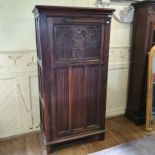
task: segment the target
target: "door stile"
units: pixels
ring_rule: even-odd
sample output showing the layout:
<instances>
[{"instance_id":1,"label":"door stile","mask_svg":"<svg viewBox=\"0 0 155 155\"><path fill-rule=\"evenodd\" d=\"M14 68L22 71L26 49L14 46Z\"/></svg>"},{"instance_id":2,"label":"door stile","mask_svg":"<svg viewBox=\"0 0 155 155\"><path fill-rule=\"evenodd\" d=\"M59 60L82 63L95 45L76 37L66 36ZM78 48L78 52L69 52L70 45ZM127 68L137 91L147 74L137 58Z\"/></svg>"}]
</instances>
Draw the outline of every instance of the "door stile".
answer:
<instances>
[{"instance_id":1,"label":"door stile","mask_svg":"<svg viewBox=\"0 0 155 155\"><path fill-rule=\"evenodd\" d=\"M84 128L87 128L87 106L88 102L87 97L88 97L87 93L88 95L87 91L87 87L88 83L87 84L88 74L88 67L86 64L84 67L84 109L85 115L84 119L85 117L84 124Z\"/></svg>"},{"instance_id":2,"label":"door stile","mask_svg":"<svg viewBox=\"0 0 155 155\"><path fill-rule=\"evenodd\" d=\"M69 131L72 131L72 66L69 66L68 71L68 75L69 79L68 77L69 82L68 80L69 86Z\"/></svg>"}]
</instances>

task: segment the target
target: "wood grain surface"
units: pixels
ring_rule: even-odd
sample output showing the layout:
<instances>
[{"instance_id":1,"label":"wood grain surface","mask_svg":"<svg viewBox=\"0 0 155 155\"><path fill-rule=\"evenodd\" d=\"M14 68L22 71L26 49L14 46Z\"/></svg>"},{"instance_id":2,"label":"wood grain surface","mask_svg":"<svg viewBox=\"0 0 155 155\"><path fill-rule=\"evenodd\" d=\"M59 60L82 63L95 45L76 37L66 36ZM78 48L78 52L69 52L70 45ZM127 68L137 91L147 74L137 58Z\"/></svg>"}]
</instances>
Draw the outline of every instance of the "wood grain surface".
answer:
<instances>
[{"instance_id":1,"label":"wood grain surface","mask_svg":"<svg viewBox=\"0 0 155 155\"><path fill-rule=\"evenodd\" d=\"M152 134L154 131L150 132L146 132L145 130L145 126L137 126L125 117L118 117L106 120L106 129L105 140L100 141L96 141L97 137L92 139L82 139L78 141L59 145L56 146L55 149L54 153L49 154L52 155L86 155L94 152L101 151L101 150L115 146L129 142L133 140L139 139L144 137L144 136ZM23 135L18 137L0 141L0 155L47 155L46 150L42 144L40 142L40 136L37 132L33 134L29 134Z\"/></svg>"}]
</instances>

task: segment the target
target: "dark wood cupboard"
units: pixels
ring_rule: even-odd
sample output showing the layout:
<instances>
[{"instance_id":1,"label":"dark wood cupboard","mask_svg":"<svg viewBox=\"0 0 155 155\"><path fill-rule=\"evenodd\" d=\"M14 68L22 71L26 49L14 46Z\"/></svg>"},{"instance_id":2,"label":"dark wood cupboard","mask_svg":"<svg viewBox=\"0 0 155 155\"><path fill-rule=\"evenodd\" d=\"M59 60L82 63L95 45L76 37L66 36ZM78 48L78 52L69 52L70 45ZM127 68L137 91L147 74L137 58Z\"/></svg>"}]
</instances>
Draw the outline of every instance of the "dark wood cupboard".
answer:
<instances>
[{"instance_id":1,"label":"dark wood cupboard","mask_svg":"<svg viewBox=\"0 0 155 155\"><path fill-rule=\"evenodd\" d=\"M147 68L147 54L150 50L153 45L155 45L155 1L151 0L147 0L149 1L146 1L135 3L133 5L135 9L134 21L133 26L133 35L132 40L131 59L130 72L129 83L129 87L128 102L126 112L126 116L138 124L144 123L145 119L146 103L146 88Z\"/></svg>"},{"instance_id":2,"label":"dark wood cupboard","mask_svg":"<svg viewBox=\"0 0 155 155\"><path fill-rule=\"evenodd\" d=\"M105 125L106 92L109 48L110 29L111 15L114 10L110 9L77 8L49 6L36 6L33 11L35 15L36 37L37 46L38 64L39 81L40 103L41 125L42 136L44 141L44 144L48 146L50 152L54 144L56 144L93 135L98 135L100 139L104 139Z\"/></svg>"}]
</instances>

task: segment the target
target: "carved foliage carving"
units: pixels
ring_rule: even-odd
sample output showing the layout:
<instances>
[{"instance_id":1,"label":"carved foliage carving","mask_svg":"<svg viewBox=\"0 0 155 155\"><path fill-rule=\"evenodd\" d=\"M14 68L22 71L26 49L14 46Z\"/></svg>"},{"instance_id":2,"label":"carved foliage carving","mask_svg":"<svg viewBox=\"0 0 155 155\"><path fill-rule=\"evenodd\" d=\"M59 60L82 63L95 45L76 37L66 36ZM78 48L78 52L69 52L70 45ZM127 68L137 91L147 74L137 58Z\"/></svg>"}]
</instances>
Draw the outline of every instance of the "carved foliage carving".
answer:
<instances>
[{"instance_id":1,"label":"carved foliage carving","mask_svg":"<svg viewBox=\"0 0 155 155\"><path fill-rule=\"evenodd\" d=\"M74 25L57 25L55 28L55 37L54 35L55 43L55 51L56 59L68 59L92 57L96 57L100 55L99 54L100 46L99 48L100 42L100 26L92 26Z\"/></svg>"},{"instance_id":2,"label":"carved foliage carving","mask_svg":"<svg viewBox=\"0 0 155 155\"><path fill-rule=\"evenodd\" d=\"M150 16L155 15L155 8L149 7L148 9L148 13Z\"/></svg>"}]
</instances>

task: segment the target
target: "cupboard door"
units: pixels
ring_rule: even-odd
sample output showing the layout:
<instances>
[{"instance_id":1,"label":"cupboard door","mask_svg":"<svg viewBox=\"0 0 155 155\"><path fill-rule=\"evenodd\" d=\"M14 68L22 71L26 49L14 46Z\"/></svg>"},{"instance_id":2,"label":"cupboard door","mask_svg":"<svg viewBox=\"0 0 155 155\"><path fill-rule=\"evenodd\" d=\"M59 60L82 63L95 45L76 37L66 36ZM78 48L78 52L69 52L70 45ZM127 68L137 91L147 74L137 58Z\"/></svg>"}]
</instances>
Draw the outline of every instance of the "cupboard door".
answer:
<instances>
[{"instance_id":1,"label":"cupboard door","mask_svg":"<svg viewBox=\"0 0 155 155\"><path fill-rule=\"evenodd\" d=\"M55 98L52 103L53 122L55 127L54 130L54 134L55 138L58 137L70 135L81 132L85 131L98 130L104 128L104 119L99 119L104 117L105 109L103 102L104 97L102 92L104 87L103 82L103 75L104 71L102 65L78 65L76 66L70 66L68 67L55 69L54 78L55 83L51 84L54 86L55 94L51 96Z\"/></svg>"},{"instance_id":2,"label":"cupboard door","mask_svg":"<svg viewBox=\"0 0 155 155\"><path fill-rule=\"evenodd\" d=\"M103 99L106 97L102 94L104 89L103 77L105 69L103 69L105 64L103 52L103 42L104 32L104 24L99 22L96 25L96 20L90 20L86 18L84 19L80 19L58 18L54 18L48 17L47 21L48 29L48 49L50 54L51 64L51 72L50 70L51 78L51 106L53 133L53 138L58 138L66 136L70 136L76 133L81 133L99 130L104 128L104 113L105 109Z\"/></svg>"}]
</instances>

